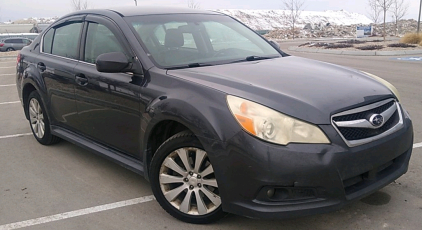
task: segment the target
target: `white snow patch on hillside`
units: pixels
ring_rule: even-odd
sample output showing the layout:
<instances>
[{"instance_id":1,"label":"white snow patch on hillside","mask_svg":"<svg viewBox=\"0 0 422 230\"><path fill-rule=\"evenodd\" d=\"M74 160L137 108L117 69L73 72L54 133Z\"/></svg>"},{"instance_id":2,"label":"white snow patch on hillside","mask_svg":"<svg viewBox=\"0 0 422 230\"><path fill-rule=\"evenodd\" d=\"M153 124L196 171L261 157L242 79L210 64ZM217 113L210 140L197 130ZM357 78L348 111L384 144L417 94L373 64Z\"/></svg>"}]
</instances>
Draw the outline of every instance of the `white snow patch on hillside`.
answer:
<instances>
[{"instance_id":1,"label":"white snow patch on hillside","mask_svg":"<svg viewBox=\"0 0 422 230\"><path fill-rule=\"evenodd\" d=\"M250 27L257 30L270 30L280 28L288 27L289 23L287 19L288 11L282 10L242 10L222 9L217 11L231 16L241 21ZM300 18L298 21L298 26L302 27L308 23L315 24L325 24L329 23L333 25L339 25L370 24L371 20L364 15L341 10L339 11L328 10L326 11L302 11Z\"/></svg>"}]
</instances>

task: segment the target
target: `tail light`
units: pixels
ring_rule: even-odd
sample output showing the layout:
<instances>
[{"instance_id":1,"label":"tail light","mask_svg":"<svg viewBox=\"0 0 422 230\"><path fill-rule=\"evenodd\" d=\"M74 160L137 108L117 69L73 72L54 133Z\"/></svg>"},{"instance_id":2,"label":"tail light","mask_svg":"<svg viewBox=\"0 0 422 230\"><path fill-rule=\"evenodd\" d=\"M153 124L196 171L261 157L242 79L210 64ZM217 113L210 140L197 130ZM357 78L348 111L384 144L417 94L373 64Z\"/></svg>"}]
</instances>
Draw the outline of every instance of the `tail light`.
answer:
<instances>
[{"instance_id":1,"label":"tail light","mask_svg":"<svg viewBox=\"0 0 422 230\"><path fill-rule=\"evenodd\" d=\"M18 53L17 58L17 64L20 63L21 59L21 55L22 54Z\"/></svg>"},{"instance_id":2,"label":"tail light","mask_svg":"<svg viewBox=\"0 0 422 230\"><path fill-rule=\"evenodd\" d=\"M0 47L3 47L4 45L4 43L0 43Z\"/></svg>"}]
</instances>

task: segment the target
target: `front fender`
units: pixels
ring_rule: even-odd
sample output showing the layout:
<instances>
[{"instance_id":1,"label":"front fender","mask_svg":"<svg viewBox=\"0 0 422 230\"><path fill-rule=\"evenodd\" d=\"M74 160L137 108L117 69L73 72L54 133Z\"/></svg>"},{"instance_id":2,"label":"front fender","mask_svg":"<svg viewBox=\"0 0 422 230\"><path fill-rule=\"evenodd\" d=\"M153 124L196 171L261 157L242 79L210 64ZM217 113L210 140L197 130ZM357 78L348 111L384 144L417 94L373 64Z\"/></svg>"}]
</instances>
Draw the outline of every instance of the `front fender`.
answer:
<instances>
[{"instance_id":1,"label":"front fender","mask_svg":"<svg viewBox=\"0 0 422 230\"><path fill-rule=\"evenodd\" d=\"M142 130L146 130L141 135L143 154L143 160L145 169L145 177L148 178L148 162L149 153L147 148L147 144L152 132L157 125L164 121L175 121L185 126L196 135L206 151L211 150L213 141L221 142L225 142L242 129L232 115L226 103L226 95L218 91L214 91L210 89L202 89L202 92L195 92L195 97L190 97L183 99L177 97L165 96L161 96L153 101L147 106L146 111L143 115ZM211 151L210 155L214 154Z\"/></svg>"}]
</instances>

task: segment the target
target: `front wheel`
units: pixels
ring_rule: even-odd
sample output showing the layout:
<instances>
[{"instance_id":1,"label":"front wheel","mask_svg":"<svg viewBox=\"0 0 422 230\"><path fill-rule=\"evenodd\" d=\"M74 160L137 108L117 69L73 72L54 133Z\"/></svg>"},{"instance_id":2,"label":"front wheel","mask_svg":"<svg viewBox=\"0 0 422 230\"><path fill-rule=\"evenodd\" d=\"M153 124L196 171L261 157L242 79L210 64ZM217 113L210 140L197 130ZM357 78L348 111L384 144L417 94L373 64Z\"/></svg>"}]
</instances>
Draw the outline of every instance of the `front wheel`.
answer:
<instances>
[{"instance_id":1,"label":"front wheel","mask_svg":"<svg viewBox=\"0 0 422 230\"><path fill-rule=\"evenodd\" d=\"M203 224L213 222L218 220L225 216L225 214L222 209L218 186L213 167L206 151L204 151L199 141L194 134L185 131L175 135L161 145L154 156L151 163L150 173L152 190L158 202L169 214L178 219L188 223Z\"/></svg>"}]
</instances>

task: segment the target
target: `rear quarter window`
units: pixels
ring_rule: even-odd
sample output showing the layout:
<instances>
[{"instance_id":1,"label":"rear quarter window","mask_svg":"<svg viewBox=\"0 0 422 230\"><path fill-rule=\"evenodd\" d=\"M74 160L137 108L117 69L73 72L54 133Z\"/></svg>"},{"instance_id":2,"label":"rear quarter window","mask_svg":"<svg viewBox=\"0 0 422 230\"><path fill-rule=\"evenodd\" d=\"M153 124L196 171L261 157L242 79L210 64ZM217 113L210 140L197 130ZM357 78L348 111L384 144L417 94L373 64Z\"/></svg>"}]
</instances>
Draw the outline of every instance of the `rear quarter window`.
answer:
<instances>
[{"instance_id":1,"label":"rear quarter window","mask_svg":"<svg viewBox=\"0 0 422 230\"><path fill-rule=\"evenodd\" d=\"M43 48L42 52L51 54L52 47L52 43L54 34L54 29L50 29L44 36L43 41Z\"/></svg>"}]
</instances>

